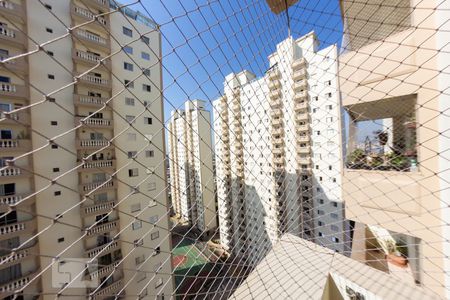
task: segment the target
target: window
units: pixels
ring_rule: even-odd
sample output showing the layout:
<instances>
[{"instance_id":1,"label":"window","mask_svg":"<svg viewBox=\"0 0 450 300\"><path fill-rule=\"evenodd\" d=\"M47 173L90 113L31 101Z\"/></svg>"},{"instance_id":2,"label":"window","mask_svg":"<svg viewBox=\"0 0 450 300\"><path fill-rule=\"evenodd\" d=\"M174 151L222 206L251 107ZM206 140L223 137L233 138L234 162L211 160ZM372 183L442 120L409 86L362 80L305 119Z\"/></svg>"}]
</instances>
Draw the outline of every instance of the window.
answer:
<instances>
[{"instance_id":1,"label":"window","mask_svg":"<svg viewBox=\"0 0 450 300\"><path fill-rule=\"evenodd\" d=\"M44 7L49 10L52 10L52 6L48 4L44 4Z\"/></svg>"},{"instance_id":2,"label":"window","mask_svg":"<svg viewBox=\"0 0 450 300\"><path fill-rule=\"evenodd\" d=\"M147 92L151 92L151 86L146 84L143 84L143 90Z\"/></svg>"},{"instance_id":3,"label":"window","mask_svg":"<svg viewBox=\"0 0 450 300\"><path fill-rule=\"evenodd\" d=\"M150 69L145 69L144 68L143 73L145 76L150 76L151 74Z\"/></svg>"},{"instance_id":4,"label":"window","mask_svg":"<svg viewBox=\"0 0 450 300\"><path fill-rule=\"evenodd\" d=\"M129 159L134 158L136 157L137 153L137 151L128 151L127 154Z\"/></svg>"},{"instance_id":5,"label":"window","mask_svg":"<svg viewBox=\"0 0 450 300\"><path fill-rule=\"evenodd\" d=\"M338 219L338 215L336 213L332 213L330 214L331 218L336 219Z\"/></svg>"},{"instance_id":6,"label":"window","mask_svg":"<svg viewBox=\"0 0 450 300\"><path fill-rule=\"evenodd\" d=\"M46 32L51 33L53 33L53 29L49 28L46 28Z\"/></svg>"},{"instance_id":7,"label":"window","mask_svg":"<svg viewBox=\"0 0 450 300\"><path fill-rule=\"evenodd\" d=\"M332 241L336 243L339 243L339 239L335 237L332 237Z\"/></svg>"},{"instance_id":8,"label":"window","mask_svg":"<svg viewBox=\"0 0 450 300\"><path fill-rule=\"evenodd\" d=\"M130 211L132 212L136 212L141 210L141 207L140 203L138 203L130 205Z\"/></svg>"},{"instance_id":9,"label":"window","mask_svg":"<svg viewBox=\"0 0 450 300\"><path fill-rule=\"evenodd\" d=\"M61 195L61 191L55 191L54 194L54 196L60 196Z\"/></svg>"},{"instance_id":10,"label":"window","mask_svg":"<svg viewBox=\"0 0 450 300\"><path fill-rule=\"evenodd\" d=\"M133 98L126 97L125 100L125 104L129 106L134 106L135 104L135 99Z\"/></svg>"},{"instance_id":11,"label":"window","mask_svg":"<svg viewBox=\"0 0 450 300\"><path fill-rule=\"evenodd\" d=\"M331 225L330 227L332 231L338 231L339 230L338 226L334 225Z\"/></svg>"},{"instance_id":12,"label":"window","mask_svg":"<svg viewBox=\"0 0 450 300\"><path fill-rule=\"evenodd\" d=\"M64 237L60 238L58 238L57 241L59 243L64 242L65 238L64 240Z\"/></svg>"},{"instance_id":13,"label":"window","mask_svg":"<svg viewBox=\"0 0 450 300\"><path fill-rule=\"evenodd\" d=\"M129 177L137 177L138 175L138 169L136 168L132 168L134 169L129 169L128 172Z\"/></svg>"},{"instance_id":14,"label":"window","mask_svg":"<svg viewBox=\"0 0 450 300\"><path fill-rule=\"evenodd\" d=\"M155 288L158 288L163 285L163 280L164 279L160 278L155 282Z\"/></svg>"},{"instance_id":15,"label":"window","mask_svg":"<svg viewBox=\"0 0 450 300\"><path fill-rule=\"evenodd\" d=\"M133 35L133 34L132 30L128 28L123 26L123 34L127 36L132 37Z\"/></svg>"},{"instance_id":16,"label":"window","mask_svg":"<svg viewBox=\"0 0 450 300\"><path fill-rule=\"evenodd\" d=\"M57 126L58 124L58 122L56 121L51 121L51 125L53 126Z\"/></svg>"},{"instance_id":17,"label":"window","mask_svg":"<svg viewBox=\"0 0 450 300\"><path fill-rule=\"evenodd\" d=\"M144 36L141 36L141 40L146 44L149 45L149 38Z\"/></svg>"},{"instance_id":18,"label":"window","mask_svg":"<svg viewBox=\"0 0 450 300\"><path fill-rule=\"evenodd\" d=\"M145 156L148 157L154 157L154 151L152 150L146 150L145 152Z\"/></svg>"},{"instance_id":19,"label":"window","mask_svg":"<svg viewBox=\"0 0 450 300\"><path fill-rule=\"evenodd\" d=\"M324 236L322 232L318 232L318 236L321 237L323 237Z\"/></svg>"},{"instance_id":20,"label":"window","mask_svg":"<svg viewBox=\"0 0 450 300\"><path fill-rule=\"evenodd\" d=\"M154 224L156 224L159 219L159 216L158 215L154 215L149 218L149 223Z\"/></svg>"},{"instance_id":21,"label":"window","mask_svg":"<svg viewBox=\"0 0 450 300\"><path fill-rule=\"evenodd\" d=\"M151 234L151 240L155 240L155 239L159 238L159 231L157 231L152 233Z\"/></svg>"},{"instance_id":22,"label":"window","mask_svg":"<svg viewBox=\"0 0 450 300\"><path fill-rule=\"evenodd\" d=\"M332 123L333 121L333 117L327 117L326 120L327 123Z\"/></svg>"},{"instance_id":23,"label":"window","mask_svg":"<svg viewBox=\"0 0 450 300\"><path fill-rule=\"evenodd\" d=\"M53 172L58 172L61 170L58 168L53 168Z\"/></svg>"},{"instance_id":24,"label":"window","mask_svg":"<svg viewBox=\"0 0 450 300\"><path fill-rule=\"evenodd\" d=\"M144 123L148 125L151 125L152 123L152 118L150 117L144 117Z\"/></svg>"},{"instance_id":25,"label":"window","mask_svg":"<svg viewBox=\"0 0 450 300\"><path fill-rule=\"evenodd\" d=\"M129 46L124 46L123 49L124 52L129 54L133 54L133 48Z\"/></svg>"},{"instance_id":26,"label":"window","mask_svg":"<svg viewBox=\"0 0 450 300\"><path fill-rule=\"evenodd\" d=\"M319 210L317 211L318 215L324 215L324 211L323 210Z\"/></svg>"},{"instance_id":27,"label":"window","mask_svg":"<svg viewBox=\"0 0 450 300\"><path fill-rule=\"evenodd\" d=\"M318 221L318 226L322 226L325 224L321 221Z\"/></svg>"},{"instance_id":28,"label":"window","mask_svg":"<svg viewBox=\"0 0 450 300\"><path fill-rule=\"evenodd\" d=\"M338 207L338 203L334 201L331 202L331 203L333 207Z\"/></svg>"},{"instance_id":29,"label":"window","mask_svg":"<svg viewBox=\"0 0 450 300\"><path fill-rule=\"evenodd\" d=\"M332 97L332 93L327 93L327 97L330 98ZM330 106L331 106L331 105L330 104Z\"/></svg>"},{"instance_id":30,"label":"window","mask_svg":"<svg viewBox=\"0 0 450 300\"><path fill-rule=\"evenodd\" d=\"M156 247L152 255L153 256L155 256L159 254L160 252L160 247L158 247L160 246Z\"/></svg>"},{"instance_id":31,"label":"window","mask_svg":"<svg viewBox=\"0 0 450 300\"><path fill-rule=\"evenodd\" d=\"M136 239L138 240L134 240L133 244L136 246L142 246L143 244L143 239Z\"/></svg>"},{"instance_id":32,"label":"window","mask_svg":"<svg viewBox=\"0 0 450 300\"><path fill-rule=\"evenodd\" d=\"M130 63L126 62L124 62L124 69L129 71L133 71L134 67L134 65Z\"/></svg>"},{"instance_id":33,"label":"window","mask_svg":"<svg viewBox=\"0 0 450 300\"><path fill-rule=\"evenodd\" d=\"M330 110L332 110L333 106L331 105L327 105L326 108ZM331 94L331 93L330 92L330 94Z\"/></svg>"},{"instance_id":34,"label":"window","mask_svg":"<svg viewBox=\"0 0 450 300\"><path fill-rule=\"evenodd\" d=\"M50 51L47 51L47 53L48 55L53 57L54 56L54 52Z\"/></svg>"},{"instance_id":35,"label":"window","mask_svg":"<svg viewBox=\"0 0 450 300\"><path fill-rule=\"evenodd\" d=\"M136 257L135 258L135 265L137 266L144 262L145 260L145 256L143 253L143 255Z\"/></svg>"},{"instance_id":36,"label":"window","mask_svg":"<svg viewBox=\"0 0 450 300\"><path fill-rule=\"evenodd\" d=\"M142 222L140 221L135 221L137 222L133 222L132 225L132 230L136 230L142 228Z\"/></svg>"},{"instance_id":37,"label":"window","mask_svg":"<svg viewBox=\"0 0 450 300\"><path fill-rule=\"evenodd\" d=\"M320 131L316 131L316 135L320 135Z\"/></svg>"},{"instance_id":38,"label":"window","mask_svg":"<svg viewBox=\"0 0 450 300\"><path fill-rule=\"evenodd\" d=\"M145 52L141 52L141 58L146 60L150 60L150 54Z\"/></svg>"},{"instance_id":39,"label":"window","mask_svg":"<svg viewBox=\"0 0 450 300\"><path fill-rule=\"evenodd\" d=\"M326 82L326 85L331 86L331 80L330 80Z\"/></svg>"},{"instance_id":40,"label":"window","mask_svg":"<svg viewBox=\"0 0 450 300\"><path fill-rule=\"evenodd\" d=\"M134 82L132 82L129 80L124 80L124 85L128 88L134 88Z\"/></svg>"},{"instance_id":41,"label":"window","mask_svg":"<svg viewBox=\"0 0 450 300\"><path fill-rule=\"evenodd\" d=\"M55 78L56 77L52 74L48 74L48 79L54 80Z\"/></svg>"}]
</instances>

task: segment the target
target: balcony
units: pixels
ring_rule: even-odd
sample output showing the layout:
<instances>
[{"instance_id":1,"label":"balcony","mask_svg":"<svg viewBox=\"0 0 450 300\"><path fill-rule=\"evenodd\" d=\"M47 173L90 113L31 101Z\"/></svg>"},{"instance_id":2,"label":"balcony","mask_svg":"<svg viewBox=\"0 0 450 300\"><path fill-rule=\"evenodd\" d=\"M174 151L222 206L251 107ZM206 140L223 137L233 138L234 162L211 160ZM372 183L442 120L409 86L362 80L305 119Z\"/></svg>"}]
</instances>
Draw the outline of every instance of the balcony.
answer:
<instances>
[{"instance_id":1,"label":"balcony","mask_svg":"<svg viewBox=\"0 0 450 300\"><path fill-rule=\"evenodd\" d=\"M82 216L94 215L96 214L107 213L114 209L115 201L107 201L109 202L98 203L90 205L85 205L81 207Z\"/></svg>"},{"instance_id":2,"label":"balcony","mask_svg":"<svg viewBox=\"0 0 450 300\"><path fill-rule=\"evenodd\" d=\"M3 284L0 285L0 294L3 296L11 295L13 293L17 290L29 284L33 279L39 275L39 274L40 273L35 271L16 279L11 280L7 283Z\"/></svg>"},{"instance_id":3,"label":"balcony","mask_svg":"<svg viewBox=\"0 0 450 300\"><path fill-rule=\"evenodd\" d=\"M115 221L110 221L105 223L96 225L89 229L90 228L86 228L86 233L88 237L92 236L93 235L97 235L112 231L118 229L119 225L119 221L117 220L113 220Z\"/></svg>"},{"instance_id":4,"label":"balcony","mask_svg":"<svg viewBox=\"0 0 450 300\"><path fill-rule=\"evenodd\" d=\"M114 180L105 180L107 181L93 182L82 184L79 186L79 190L81 194L83 194L91 192L95 190L96 191L108 189L114 189L116 185Z\"/></svg>"},{"instance_id":5,"label":"balcony","mask_svg":"<svg viewBox=\"0 0 450 300\"><path fill-rule=\"evenodd\" d=\"M116 160L86 160L81 167L81 171L94 171L98 172L100 170L110 169L114 169L116 165Z\"/></svg>"},{"instance_id":6,"label":"balcony","mask_svg":"<svg viewBox=\"0 0 450 300\"><path fill-rule=\"evenodd\" d=\"M297 112L295 116L295 120L298 122L307 121L309 120L309 113L305 112Z\"/></svg>"},{"instance_id":7,"label":"balcony","mask_svg":"<svg viewBox=\"0 0 450 300\"><path fill-rule=\"evenodd\" d=\"M110 48L110 40L107 38L105 38L91 32L81 29L76 29L74 32L74 36L78 39L79 39L88 44L94 49L99 48L105 51L109 52Z\"/></svg>"},{"instance_id":8,"label":"balcony","mask_svg":"<svg viewBox=\"0 0 450 300\"><path fill-rule=\"evenodd\" d=\"M86 140L77 140L76 143L77 149L86 149L84 150L93 149L97 149L109 147L112 147L112 144L107 140L92 140L88 139Z\"/></svg>"},{"instance_id":9,"label":"balcony","mask_svg":"<svg viewBox=\"0 0 450 300\"><path fill-rule=\"evenodd\" d=\"M120 262L114 262L110 264L102 267L88 275L86 277L90 280L98 279L109 276L109 275L115 271Z\"/></svg>"},{"instance_id":10,"label":"balcony","mask_svg":"<svg viewBox=\"0 0 450 300\"><path fill-rule=\"evenodd\" d=\"M75 94L74 97L74 104L76 105L80 105L92 107L103 107L108 108L110 107L106 105L109 99L107 98L96 97L92 96Z\"/></svg>"},{"instance_id":11,"label":"balcony","mask_svg":"<svg viewBox=\"0 0 450 300\"><path fill-rule=\"evenodd\" d=\"M272 108L276 108L281 107L282 103L282 102L281 98L277 98L275 99L271 99L270 101L270 105Z\"/></svg>"},{"instance_id":12,"label":"balcony","mask_svg":"<svg viewBox=\"0 0 450 300\"><path fill-rule=\"evenodd\" d=\"M269 80L273 80L281 78L280 77L280 70L279 72L278 68L272 68L268 70L267 73Z\"/></svg>"},{"instance_id":13,"label":"balcony","mask_svg":"<svg viewBox=\"0 0 450 300\"><path fill-rule=\"evenodd\" d=\"M311 151L310 147L298 147L297 149L297 153L302 154L309 154Z\"/></svg>"},{"instance_id":14,"label":"balcony","mask_svg":"<svg viewBox=\"0 0 450 300\"><path fill-rule=\"evenodd\" d=\"M0 139L0 150L4 152L15 151L26 151L30 149L31 147L31 140L25 139Z\"/></svg>"},{"instance_id":15,"label":"balcony","mask_svg":"<svg viewBox=\"0 0 450 300\"><path fill-rule=\"evenodd\" d=\"M299 58L301 59L294 60L292 64L292 69L296 70L297 69L306 67L306 62L305 58Z\"/></svg>"},{"instance_id":16,"label":"balcony","mask_svg":"<svg viewBox=\"0 0 450 300\"><path fill-rule=\"evenodd\" d=\"M20 250L15 251L14 253L10 253L2 256L0 256L0 264L3 268L15 264L19 263L25 259L30 258L34 258L39 250L37 244L34 245Z\"/></svg>"},{"instance_id":17,"label":"balcony","mask_svg":"<svg viewBox=\"0 0 450 300\"><path fill-rule=\"evenodd\" d=\"M293 83L293 87L294 91L298 91L307 90L308 86L308 84L307 80L299 80L301 81L296 81Z\"/></svg>"},{"instance_id":18,"label":"balcony","mask_svg":"<svg viewBox=\"0 0 450 300\"><path fill-rule=\"evenodd\" d=\"M11 206L17 205L21 200L29 195L21 194L16 194L12 195L0 196L0 205ZM28 199L24 202L27 202L28 204Z\"/></svg>"},{"instance_id":19,"label":"balcony","mask_svg":"<svg viewBox=\"0 0 450 300\"><path fill-rule=\"evenodd\" d=\"M300 91L295 93L294 97L294 101L298 102L305 101L305 102L308 101L308 95L309 97L308 91L304 90L305 91Z\"/></svg>"},{"instance_id":20,"label":"balcony","mask_svg":"<svg viewBox=\"0 0 450 300\"><path fill-rule=\"evenodd\" d=\"M275 81L270 81L268 87L269 85L269 89L271 90L275 90L281 88L281 82L278 80L273 80Z\"/></svg>"},{"instance_id":21,"label":"balcony","mask_svg":"<svg viewBox=\"0 0 450 300\"><path fill-rule=\"evenodd\" d=\"M310 136L308 135L301 135L297 137L297 143L308 142L310 142Z\"/></svg>"},{"instance_id":22,"label":"balcony","mask_svg":"<svg viewBox=\"0 0 450 300\"><path fill-rule=\"evenodd\" d=\"M30 176L30 173L21 169L22 168L14 167L7 167L5 168L1 168L0 171L0 179L14 178L24 176Z\"/></svg>"},{"instance_id":23,"label":"balcony","mask_svg":"<svg viewBox=\"0 0 450 300\"><path fill-rule=\"evenodd\" d=\"M271 129L271 133L273 136L278 135L283 135L284 133L284 132L283 128L279 127L274 127Z\"/></svg>"},{"instance_id":24,"label":"balcony","mask_svg":"<svg viewBox=\"0 0 450 300\"><path fill-rule=\"evenodd\" d=\"M102 57L93 53L89 52L87 52L73 48L72 51L72 57L75 62L84 64L91 67L97 65L106 65L110 70L111 68L111 63L110 59L105 59ZM104 59L103 61L101 60Z\"/></svg>"},{"instance_id":25,"label":"balcony","mask_svg":"<svg viewBox=\"0 0 450 300\"><path fill-rule=\"evenodd\" d=\"M123 281L124 280L120 279L101 289L96 292L91 296L90 295L90 299L94 300L99 299L103 299L109 297L107 296L116 295L123 287Z\"/></svg>"},{"instance_id":26,"label":"balcony","mask_svg":"<svg viewBox=\"0 0 450 300\"><path fill-rule=\"evenodd\" d=\"M282 94L281 95L281 90L279 89L275 90L273 90L269 92L269 97L271 100L275 100L276 99L281 98Z\"/></svg>"},{"instance_id":27,"label":"balcony","mask_svg":"<svg viewBox=\"0 0 450 300\"><path fill-rule=\"evenodd\" d=\"M284 148L280 147L281 148L273 148L272 152L274 153L272 154L280 155L284 153Z\"/></svg>"},{"instance_id":28,"label":"balcony","mask_svg":"<svg viewBox=\"0 0 450 300\"><path fill-rule=\"evenodd\" d=\"M9 71L23 75L24 75L28 74L28 64L25 58L23 57L19 57L0 64L0 69L2 70ZM0 56L0 61L3 61L11 57L7 56Z\"/></svg>"},{"instance_id":29,"label":"balcony","mask_svg":"<svg viewBox=\"0 0 450 300\"><path fill-rule=\"evenodd\" d=\"M274 163L277 164L284 164L285 160L284 157L274 157L273 160Z\"/></svg>"},{"instance_id":30,"label":"balcony","mask_svg":"<svg viewBox=\"0 0 450 300\"><path fill-rule=\"evenodd\" d=\"M33 233L36 229L36 225L35 220L31 220L27 221L24 221L18 222L11 224L0 226L0 240L3 240L8 239L15 236L26 233Z\"/></svg>"},{"instance_id":31,"label":"balcony","mask_svg":"<svg viewBox=\"0 0 450 300\"><path fill-rule=\"evenodd\" d=\"M25 48L27 40L24 34L21 32L17 30L7 27L3 26L0 26L0 42L11 46L16 47Z\"/></svg>"},{"instance_id":32,"label":"balcony","mask_svg":"<svg viewBox=\"0 0 450 300\"><path fill-rule=\"evenodd\" d=\"M102 256L120 249L120 246L118 241L112 241L114 242L107 243L103 245L99 246L89 249L85 252L85 257L90 258L92 258L98 255L98 256Z\"/></svg>"},{"instance_id":33,"label":"balcony","mask_svg":"<svg viewBox=\"0 0 450 300\"><path fill-rule=\"evenodd\" d=\"M271 115L272 117L277 116L281 116L282 112L282 110L278 108L276 108L272 110Z\"/></svg>"},{"instance_id":34,"label":"balcony","mask_svg":"<svg viewBox=\"0 0 450 300\"><path fill-rule=\"evenodd\" d=\"M75 126L81 125L88 128L112 128L113 124L112 120L100 118L96 118L88 117L90 118L84 117L76 117L75 120ZM86 128L81 128L84 129Z\"/></svg>"},{"instance_id":35,"label":"balcony","mask_svg":"<svg viewBox=\"0 0 450 300\"><path fill-rule=\"evenodd\" d=\"M301 101L300 103L296 103L294 107L295 112L296 111L309 109L308 108L308 102L306 101Z\"/></svg>"},{"instance_id":36,"label":"balcony","mask_svg":"<svg viewBox=\"0 0 450 300\"><path fill-rule=\"evenodd\" d=\"M293 78L295 81L305 79L307 78L307 70L305 69L297 69L299 70L294 70L293 74Z\"/></svg>"},{"instance_id":37,"label":"balcony","mask_svg":"<svg viewBox=\"0 0 450 300\"><path fill-rule=\"evenodd\" d=\"M96 8L102 10L109 10L109 0L91 0L87 2L83 2L83 3L87 3L88 5Z\"/></svg>"},{"instance_id":38,"label":"balcony","mask_svg":"<svg viewBox=\"0 0 450 300\"><path fill-rule=\"evenodd\" d=\"M73 17L80 20L83 23L94 20L96 21L89 23L89 25L95 26L102 29L106 27L107 28L109 28L109 23L107 19L105 17L101 16L96 16L91 10L74 5L72 1L71 8L71 12Z\"/></svg>"},{"instance_id":39,"label":"balcony","mask_svg":"<svg viewBox=\"0 0 450 300\"><path fill-rule=\"evenodd\" d=\"M0 13L3 15L7 15L9 19L16 21L22 21L25 17L25 13L22 7L22 6L7 0L2 0L0 3Z\"/></svg>"},{"instance_id":40,"label":"balcony","mask_svg":"<svg viewBox=\"0 0 450 300\"><path fill-rule=\"evenodd\" d=\"M284 139L280 137L276 138L273 138L273 144L279 146L284 145Z\"/></svg>"},{"instance_id":41,"label":"balcony","mask_svg":"<svg viewBox=\"0 0 450 300\"><path fill-rule=\"evenodd\" d=\"M306 165L311 163L311 158L310 156L300 157L302 156L298 157L297 158L297 163L300 164Z\"/></svg>"},{"instance_id":42,"label":"balcony","mask_svg":"<svg viewBox=\"0 0 450 300\"><path fill-rule=\"evenodd\" d=\"M271 124L274 126L282 126L283 124L283 122L281 118L276 118L278 119L273 119L271 120Z\"/></svg>"},{"instance_id":43,"label":"balcony","mask_svg":"<svg viewBox=\"0 0 450 300\"><path fill-rule=\"evenodd\" d=\"M80 84L84 84L92 87L106 90L110 90L112 86L110 80L95 76L91 74L87 74L82 76L78 79Z\"/></svg>"},{"instance_id":44,"label":"balcony","mask_svg":"<svg viewBox=\"0 0 450 300\"><path fill-rule=\"evenodd\" d=\"M309 132L309 130L310 128L308 124L304 124L300 125L296 125L296 131L299 132Z\"/></svg>"},{"instance_id":45,"label":"balcony","mask_svg":"<svg viewBox=\"0 0 450 300\"><path fill-rule=\"evenodd\" d=\"M0 83L0 96L11 97L16 98L27 99L28 97L28 90L25 86L8 83Z\"/></svg>"},{"instance_id":46,"label":"balcony","mask_svg":"<svg viewBox=\"0 0 450 300\"><path fill-rule=\"evenodd\" d=\"M19 111L21 112L0 112L0 124L17 125L29 125L30 123L30 116L27 112L23 111Z\"/></svg>"}]
</instances>

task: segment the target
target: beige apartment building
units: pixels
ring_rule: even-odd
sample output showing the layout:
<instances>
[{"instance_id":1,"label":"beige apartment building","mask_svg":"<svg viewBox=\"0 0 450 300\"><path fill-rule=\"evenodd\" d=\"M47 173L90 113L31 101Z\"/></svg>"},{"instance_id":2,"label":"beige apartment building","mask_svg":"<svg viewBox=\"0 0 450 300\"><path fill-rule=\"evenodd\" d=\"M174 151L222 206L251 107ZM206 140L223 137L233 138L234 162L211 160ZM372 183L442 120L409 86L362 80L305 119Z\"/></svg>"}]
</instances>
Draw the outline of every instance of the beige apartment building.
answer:
<instances>
[{"instance_id":1,"label":"beige apartment building","mask_svg":"<svg viewBox=\"0 0 450 300\"><path fill-rule=\"evenodd\" d=\"M170 168L171 198L173 211L194 227L207 236L214 233L217 227L215 192L214 187L213 165L212 161L213 151L211 139L211 132L210 113L206 108L206 102L199 100L194 100L185 102L185 109L173 110L169 124L169 150Z\"/></svg>"},{"instance_id":2,"label":"beige apartment building","mask_svg":"<svg viewBox=\"0 0 450 300\"><path fill-rule=\"evenodd\" d=\"M2 60L30 51L35 52L3 63L0 70L1 119L0 124L1 137L0 142L1 162L0 181L0 262L0 294L8 299L17 296L21 299L53 299L64 284L68 284L61 293L61 297L72 295L69 299L98 299L121 294L133 298L162 298L171 294L173 290L170 255L166 171L163 162L165 158L160 64L161 36L155 22L128 8L111 13L115 5L106 0L47 0L43 3L29 0L7 0L0 2L0 55ZM70 279L55 279L51 267L60 267L78 258L97 259L98 268L81 275L84 281L98 281L98 286L72 288ZM56 39L36 51L37 45ZM76 27L67 36L67 27Z\"/></svg>"},{"instance_id":3,"label":"beige apartment building","mask_svg":"<svg viewBox=\"0 0 450 300\"><path fill-rule=\"evenodd\" d=\"M450 60L447 51L441 51L448 42L448 16L444 16L450 7L448 1L395 0L384 6L385 1L371 0L360 2L340 0L344 26L344 51L339 60L339 79L343 105L350 117L349 139L346 151L350 160L343 172L343 194L346 217L353 221L352 257L382 271L392 274L395 280L409 282L444 298L450 298L450 280L448 270L448 257L449 251L448 236L449 162L448 158L449 138L444 132L448 132L450 124L448 116L449 96L442 91L449 90L448 76L444 71ZM388 168L375 168L371 163L381 155L366 152L358 148L359 122L386 121L391 124L385 138L392 145L390 153L382 153L381 157L391 158ZM399 267L386 258L394 247L403 249L402 253L407 259L405 266Z\"/></svg>"},{"instance_id":4,"label":"beige apartment building","mask_svg":"<svg viewBox=\"0 0 450 300\"><path fill-rule=\"evenodd\" d=\"M238 255L246 254L252 264L258 263L282 235L287 232L315 242L341 253L349 253L347 228L343 213L344 208L341 191L342 147L340 101L337 76L337 47L333 45L321 48L313 31L297 39L290 37L278 44L275 52L269 56L269 68L264 76L260 78L248 71L227 75L224 84L224 96L214 102L214 122L218 202L221 243Z\"/></svg>"}]
</instances>

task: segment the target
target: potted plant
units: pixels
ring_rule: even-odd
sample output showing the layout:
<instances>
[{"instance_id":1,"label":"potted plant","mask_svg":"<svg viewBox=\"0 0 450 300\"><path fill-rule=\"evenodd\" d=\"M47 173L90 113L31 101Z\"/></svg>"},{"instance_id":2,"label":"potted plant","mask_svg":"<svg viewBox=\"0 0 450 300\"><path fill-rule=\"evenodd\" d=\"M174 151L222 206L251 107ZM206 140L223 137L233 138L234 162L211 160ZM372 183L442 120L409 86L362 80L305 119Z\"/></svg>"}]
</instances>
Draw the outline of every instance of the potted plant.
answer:
<instances>
[{"instance_id":1,"label":"potted plant","mask_svg":"<svg viewBox=\"0 0 450 300\"><path fill-rule=\"evenodd\" d=\"M348 167L352 169L359 169L363 168L366 164L366 155L363 149L354 149L349 155L347 159L348 163L347 164Z\"/></svg>"},{"instance_id":2,"label":"potted plant","mask_svg":"<svg viewBox=\"0 0 450 300\"><path fill-rule=\"evenodd\" d=\"M387 242L386 240L387 252L388 252L386 256L387 261L397 266L401 267L405 267L407 264L407 258L404 256L402 254L398 249L398 246L394 240L388 240Z\"/></svg>"},{"instance_id":3,"label":"potted plant","mask_svg":"<svg viewBox=\"0 0 450 300\"><path fill-rule=\"evenodd\" d=\"M407 119L404 123L405 128L410 129L415 129L416 127L416 125L415 116L411 114L412 115L409 115Z\"/></svg>"},{"instance_id":4,"label":"potted plant","mask_svg":"<svg viewBox=\"0 0 450 300\"><path fill-rule=\"evenodd\" d=\"M392 152L387 155L386 156L389 166L393 169L397 171L409 171L409 159L403 155Z\"/></svg>"}]
</instances>

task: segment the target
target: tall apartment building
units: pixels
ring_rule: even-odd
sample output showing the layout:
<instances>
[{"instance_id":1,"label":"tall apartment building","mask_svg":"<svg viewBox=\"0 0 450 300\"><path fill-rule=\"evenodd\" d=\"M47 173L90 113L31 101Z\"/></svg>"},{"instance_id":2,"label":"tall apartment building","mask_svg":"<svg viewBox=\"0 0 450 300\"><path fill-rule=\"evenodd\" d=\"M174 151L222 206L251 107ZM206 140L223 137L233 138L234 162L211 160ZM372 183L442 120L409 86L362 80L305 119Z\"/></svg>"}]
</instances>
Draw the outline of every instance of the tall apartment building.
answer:
<instances>
[{"instance_id":1,"label":"tall apartment building","mask_svg":"<svg viewBox=\"0 0 450 300\"><path fill-rule=\"evenodd\" d=\"M337 89L337 47L333 45L319 50L317 38L312 32L296 40L289 38L277 45L277 51L269 56L270 67L263 78L258 79L248 71L227 75L224 85L224 96L214 102L214 125L215 131L218 199L221 242L238 254L248 254L252 262L258 262L280 236L286 232L301 236L340 252L348 252L341 191L342 143L340 109L340 99Z\"/></svg>"},{"instance_id":2,"label":"tall apartment building","mask_svg":"<svg viewBox=\"0 0 450 300\"><path fill-rule=\"evenodd\" d=\"M448 211L449 185L448 157L449 141L448 135L441 134L449 130L449 97L444 91L448 90L448 75L443 72L448 66L449 56L447 51L441 51L448 42L448 31L444 25L448 19L443 13L450 8L450 3L443 4L438 1L395 0L384 6L380 0L369 0L357 4L353 1L340 0L344 26L344 52L339 59L340 86L343 106L350 116L350 124L347 151L350 157L356 158L357 151L364 153L358 147L358 131L360 122L389 120L392 127L386 135L387 142L392 144L392 153L377 153L382 157L386 156L394 158L389 169L367 168L371 161L361 156L358 163L351 162L343 172L343 197L346 203L346 217L352 221L353 233L352 257L382 271L390 273L399 281L404 281L420 286L445 298L449 297L450 278L448 272L448 229L449 215ZM404 266L400 268L385 257L391 251L385 246L387 240L393 247L401 247L403 255L407 258Z\"/></svg>"},{"instance_id":3,"label":"tall apartment building","mask_svg":"<svg viewBox=\"0 0 450 300\"><path fill-rule=\"evenodd\" d=\"M1 246L0 291L2 298L34 299L40 295L42 299L53 298L60 288L52 276L51 264L58 268L73 258L98 259L99 268L84 275L83 280L98 280L100 286L89 288L66 288L61 295L73 295L71 299L84 299L90 294L95 299L118 295L153 298L171 294L173 287L171 275L170 240L163 238L168 235L168 220L165 166L161 164L165 157L161 91L160 36L156 24L137 12L127 9L93 18L95 15L110 12L113 6L108 0L46 0L44 5L38 1L8 0L0 2L0 49L2 60L37 49L37 45L62 37L45 45L37 52L3 63L0 72L0 105L2 111L0 149L1 154L0 189L1 214L6 213L9 204L13 209L0 219L0 242ZM76 27L67 35L67 26Z\"/></svg>"},{"instance_id":4,"label":"tall apartment building","mask_svg":"<svg viewBox=\"0 0 450 300\"><path fill-rule=\"evenodd\" d=\"M197 100L185 102L185 109L176 110L172 111L171 119L169 125L169 152L170 164L172 205L174 212L190 223L203 233L207 235L214 232L217 228L215 194L214 186L213 165L212 161L213 151L211 139L211 117L210 113L205 106L205 101Z\"/></svg>"}]
</instances>

